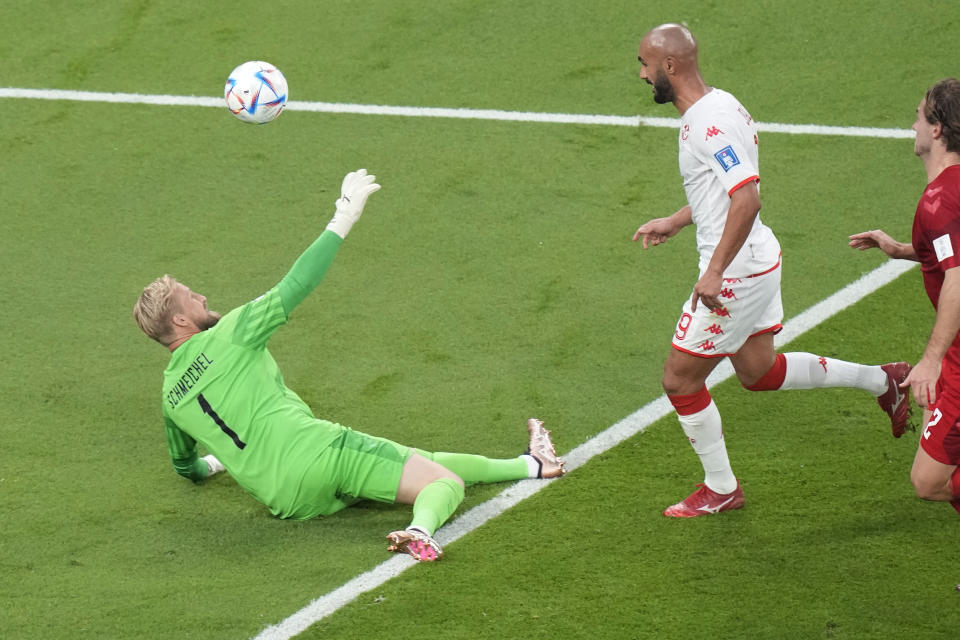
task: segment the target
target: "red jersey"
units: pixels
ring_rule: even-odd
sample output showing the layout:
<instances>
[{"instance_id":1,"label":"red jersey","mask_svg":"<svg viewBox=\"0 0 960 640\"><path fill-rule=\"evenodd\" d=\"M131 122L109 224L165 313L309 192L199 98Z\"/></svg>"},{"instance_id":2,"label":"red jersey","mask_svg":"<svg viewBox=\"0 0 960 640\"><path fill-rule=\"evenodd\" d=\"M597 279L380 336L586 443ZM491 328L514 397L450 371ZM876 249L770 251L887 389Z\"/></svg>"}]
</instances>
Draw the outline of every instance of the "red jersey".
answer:
<instances>
[{"instance_id":1,"label":"red jersey","mask_svg":"<svg viewBox=\"0 0 960 640\"><path fill-rule=\"evenodd\" d=\"M921 266L925 289L934 307L937 308L945 272L949 269L960 266L960 165L952 165L941 172L926 188L918 204L913 225L912 243ZM960 335L954 339L944 359L944 365L950 365L953 373L960 373Z\"/></svg>"}]
</instances>

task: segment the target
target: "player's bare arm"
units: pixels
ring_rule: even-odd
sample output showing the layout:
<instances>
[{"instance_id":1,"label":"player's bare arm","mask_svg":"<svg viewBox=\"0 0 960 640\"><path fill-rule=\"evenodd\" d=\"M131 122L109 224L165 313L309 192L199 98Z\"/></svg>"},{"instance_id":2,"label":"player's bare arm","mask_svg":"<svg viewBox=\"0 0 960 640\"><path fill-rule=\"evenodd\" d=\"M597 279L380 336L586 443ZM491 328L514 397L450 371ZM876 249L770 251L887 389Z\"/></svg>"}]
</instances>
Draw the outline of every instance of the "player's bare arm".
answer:
<instances>
[{"instance_id":1,"label":"player's bare arm","mask_svg":"<svg viewBox=\"0 0 960 640\"><path fill-rule=\"evenodd\" d=\"M721 238L716 247L707 268L694 287L691 304L693 312L697 309L698 300L703 302L710 310L723 306L720 297L724 271L737 255L748 236L761 207L761 203L756 183L751 181L738 189L731 194L731 202Z\"/></svg>"},{"instance_id":2,"label":"player's bare arm","mask_svg":"<svg viewBox=\"0 0 960 640\"><path fill-rule=\"evenodd\" d=\"M692 224L692 213L689 205L686 205L668 217L653 219L640 226L632 238L634 242L642 238L642 248L644 249L664 243L669 238L675 235L684 227Z\"/></svg>"},{"instance_id":3,"label":"player's bare arm","mask_svg":"<svg viewBox=\"0 0 960 640\"><path fill-rule=\"evenodd\" d=\"M923 355L920 360L913 368L901 387L911 386L915 401L920 405L926 407L932 405L936 400L936 384L941 372L941 362L948 349L960 331L960 268L956 267L946 270L938 302L935 323Z\"/></svg>"},{"instance_id":4,"label":"player's bare arm","mask_svg":"<svg viewBox=\"0 0 960 640\"><path fill-rule=\"evenodd\" d=\"M881 230L870 230L849 236L849 247L863 251L873 248L878 248L891 258L918 261L918 257L912 244L897 241Z\"/></svg>"}]
</instances>

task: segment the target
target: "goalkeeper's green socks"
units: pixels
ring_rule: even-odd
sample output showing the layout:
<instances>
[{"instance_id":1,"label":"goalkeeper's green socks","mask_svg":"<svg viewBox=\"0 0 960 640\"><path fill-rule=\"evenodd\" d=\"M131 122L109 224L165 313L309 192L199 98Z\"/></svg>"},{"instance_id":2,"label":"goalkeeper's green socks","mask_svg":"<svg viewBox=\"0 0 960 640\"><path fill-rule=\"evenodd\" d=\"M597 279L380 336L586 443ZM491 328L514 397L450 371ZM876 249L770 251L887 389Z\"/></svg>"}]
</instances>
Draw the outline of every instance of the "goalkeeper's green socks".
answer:
<instances>
[{"instance_id":1,"label":"goalkeeper's green socks","mask_svg":"<svg viewBox=\"0 0 960 640\"><path fill-rule=\"evenodd\" d=\"M439 464L460 477L467 486L480 483L492 483L523 479L536 476L540 465L532 456L525 455L509 459L493 459L478 455L439 452L433 453L415 449L416 453ZM414 528L431 535L449 518L464 499L464 489L459 482L450 478L441 478L427 485L416 497L413 507L413 518L409 528Z\"/></svg>"},{"instance_id":2,"label":"goalkeeper's green socks","mask_svg":"<svg viewBox=\"0 0 960 640\"><path fill-rule=\"evenodd\" d=\"M425 486L417 496L413 505L413 517L408 529L413 528L418 529L432 536L438 527L442 525L449 518L464 499L464 488L460 483L451 478L441 478Z\"/></svg>"},{"instance_id":3,"label":"goalkeeper's green socks","mask_svg":"<svg viewBox=\"0 0 960 640\"><path fill-rule=\"evenodd\" d=\"M480 483L493 483L537 477L537 463L531 456L523 455L516 458L504 459L493 459L478 455L440 452L434 453L416 450L421 455L441 465L461 478L467 486Z\"/></svg>"}]
</instances>

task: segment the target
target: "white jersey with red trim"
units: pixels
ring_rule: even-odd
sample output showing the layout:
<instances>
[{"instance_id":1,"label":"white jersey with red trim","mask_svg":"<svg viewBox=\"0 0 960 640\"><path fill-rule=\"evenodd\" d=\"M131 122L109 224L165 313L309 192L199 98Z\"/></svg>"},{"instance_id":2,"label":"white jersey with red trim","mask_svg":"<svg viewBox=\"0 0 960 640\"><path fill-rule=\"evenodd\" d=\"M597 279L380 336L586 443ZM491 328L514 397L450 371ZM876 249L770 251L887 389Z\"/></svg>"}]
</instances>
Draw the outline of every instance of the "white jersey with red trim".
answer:
<instances>
[{"instance_id":1,"label":"white jersey with red trim","mask_svg":"<svg viewBox=\"0 0 960 640\"><path fill-rule=\"evenodd\" d=\"M679 166L687 199L696 229L700 274L705 271L722 234L730 205L730 195L738 188L752 181L759 182L757 130L752 117L733 95L714 87L690 107L682 116L679 137ZM773 232L761 222L758 214L742 248L723 273L728 277L743 277L766 271L779 262L780 246Z\"/></svg>"}]
</instances>

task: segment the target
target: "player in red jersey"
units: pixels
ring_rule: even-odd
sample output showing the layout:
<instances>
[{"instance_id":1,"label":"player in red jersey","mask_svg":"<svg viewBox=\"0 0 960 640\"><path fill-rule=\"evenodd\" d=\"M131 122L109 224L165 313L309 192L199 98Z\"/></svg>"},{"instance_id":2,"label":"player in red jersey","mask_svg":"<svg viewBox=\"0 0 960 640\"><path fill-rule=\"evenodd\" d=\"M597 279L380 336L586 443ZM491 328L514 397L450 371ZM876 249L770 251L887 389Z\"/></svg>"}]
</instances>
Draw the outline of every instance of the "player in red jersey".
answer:
<instances>
[{"instance_id":1,"label":"player in red jersey","mask_svg":"<svg viewBox=\"0 0 960 640\"><path fill-rule=\"evenodd\" d=\"M911 473L911 481L919 498L935 501L949 501L960 514L960 341L960 268L960 210L960 80L949 78L932 85L919 105L913 129L916 133L914 151L922 160L927 174L928 184L918 204L914 219L911 244L898 242L879 229L850 236L850 246L861 250L879 248L890 257L918 261L921 265L925 289L936 311L936 319L924 353L901 387L911 386L915 401L924 408L924 428Z\"/></svg>"},{"instance_id":2,"label":"player in red jersey","mask_svg":"<svg viewBox=\"0 0 960 640\"><path fill-rule=\"evenodd\" d=\"M699 71L696 40L685 26L667 23L649 31L640 42L638 58L641 64L641 78L652 86L655 103L672 103L682 116L678 133L679 163L687 204L670 216L654 219L640 226L633 239L642 239L643 249L661 244L690 224L696 227L700 277L682 311L661 382L703 467L705 481L690 496L664 510L666 517L695 517L743 507L743 492L728 459L719 411L704 383L720 360L728 356L743 386L752 391L846 387L862 389L873 395L890 418L893 435L898 438L904 432L910 395L898 387L909 371L908 363L868 366L800 352L777 354L773 337L781 329L782 311L780 288L781 261L780 246L772 230L760 221L758 138L756 123L743 105L728 92L706 85Z\"/></svg>"}]
</instances>

